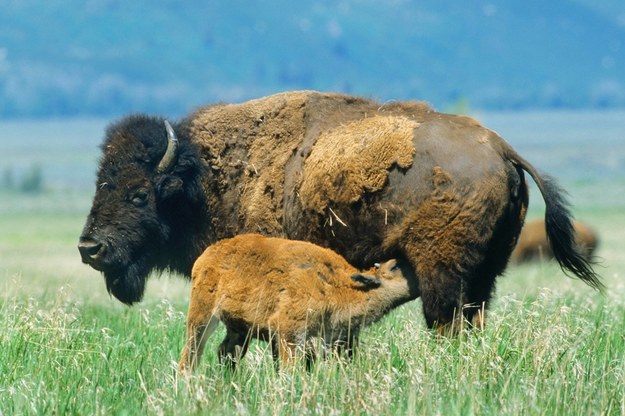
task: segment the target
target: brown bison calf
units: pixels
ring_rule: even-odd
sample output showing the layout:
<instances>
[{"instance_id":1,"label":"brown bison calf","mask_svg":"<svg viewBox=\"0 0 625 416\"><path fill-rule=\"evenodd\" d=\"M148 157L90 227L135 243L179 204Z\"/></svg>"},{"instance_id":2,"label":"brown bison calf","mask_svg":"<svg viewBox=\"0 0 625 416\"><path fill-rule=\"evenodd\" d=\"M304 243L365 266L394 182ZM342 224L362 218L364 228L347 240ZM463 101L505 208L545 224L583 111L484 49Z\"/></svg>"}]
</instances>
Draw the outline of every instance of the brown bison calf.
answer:
<instances>
[{"instance_id":1,"label":"brown bison calf","mask_svg":"<svg viewBox=\"0 0 625 416\"><path fill-rule=\"evenodd\" d=\"M178 368L183 373L195 368L200 360L206 341L221 320L227 328L227 335L218 349L219 361L234 364L245 355L250 339L255 338L271 342L274 359L283 364L292 362L298 348L306 353L307 363L315 357L311 341L320 338L321 345L350 353L359 331L362 327L379 319L388 311L418 296L417 280L405 267L392 259L371 270L372 275L361 273L335 252L307 242L265 237L251 233L220 241L206 249L195 263L192 272L192 286L187 322L187 336Z\"/></svg>"},{"instance_id":2,"label":"brown bison calf","mask_svg":"<svg viewBox=\"0 0 625 416\"><path fill-rule=\"evenodd\" d=\"M550 260L554 258L554 254L546 234L545 223L543 218L527 222L523 227L517 244L511 255L512 262L516 263L520 263L539 260ZM579 248L579 252L588 260L592 259L593 254L597 247L599 242L597 234L588 226L578 221L572 221L573 229L576 243Z\"/></svg>"}]
</instances>

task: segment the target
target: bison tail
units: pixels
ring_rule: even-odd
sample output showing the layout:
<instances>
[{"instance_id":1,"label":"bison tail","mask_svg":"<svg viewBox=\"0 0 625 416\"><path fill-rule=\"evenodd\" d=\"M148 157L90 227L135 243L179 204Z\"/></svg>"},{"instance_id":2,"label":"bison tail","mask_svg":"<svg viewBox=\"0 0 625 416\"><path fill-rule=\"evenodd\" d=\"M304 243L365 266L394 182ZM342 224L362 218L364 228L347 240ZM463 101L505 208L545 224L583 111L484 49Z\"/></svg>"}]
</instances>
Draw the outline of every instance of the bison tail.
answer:
<instances>
[{"instance_id":1,"label":"bison tail","mask_svg":"<svg viewBox=\"0 0 625 416\"><path fill-rule=\"evenodd\" d=\"M551 176L539 174L534 167L509 148L507 158L530 174L541 192L546 205L545 220L546 233L555 258L565 273L570 272L598 291L604 292L605 287L592 267L592 263L582 253L576 242L569 204L565 196L565 192Z\"/></svg>"},{"instance_id":2,"label":"bison tail","mask_svg":"<svg viewBox=\"0 0 625 416\"><path fill-rule=\"evenodd\" d=\"M575 238L575 232L573 227L568 203L564 197L565 193L551 177L545 176L542 179L542 190L539 186L546 205L545 222L546 232L555 258L563 269L571 272L592 287L602 292L605 288L598 275L593 271L591 262L583 254L577 244Z\"/></svg>"}]
</instances>

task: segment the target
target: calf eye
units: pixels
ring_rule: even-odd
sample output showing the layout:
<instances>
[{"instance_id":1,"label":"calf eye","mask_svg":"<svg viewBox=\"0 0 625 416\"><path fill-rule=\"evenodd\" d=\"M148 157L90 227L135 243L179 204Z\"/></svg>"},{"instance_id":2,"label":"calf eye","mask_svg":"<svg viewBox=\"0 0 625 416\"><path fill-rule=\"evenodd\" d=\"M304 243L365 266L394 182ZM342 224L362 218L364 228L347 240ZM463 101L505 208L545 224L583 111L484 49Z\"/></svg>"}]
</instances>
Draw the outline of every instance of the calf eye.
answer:
<instances>
[{"instance_id":1,"label":"calf eye","mask_svg":"<svg viewBox=\"0 0 625 416\"><path fill-rule=\"evenodd\" d=\"M138 207L144 206L147 202L148 198L148 196L147 192L143 191L138 191L132 196L131 200L132 204Z\"/></svg>"}]
</instances>

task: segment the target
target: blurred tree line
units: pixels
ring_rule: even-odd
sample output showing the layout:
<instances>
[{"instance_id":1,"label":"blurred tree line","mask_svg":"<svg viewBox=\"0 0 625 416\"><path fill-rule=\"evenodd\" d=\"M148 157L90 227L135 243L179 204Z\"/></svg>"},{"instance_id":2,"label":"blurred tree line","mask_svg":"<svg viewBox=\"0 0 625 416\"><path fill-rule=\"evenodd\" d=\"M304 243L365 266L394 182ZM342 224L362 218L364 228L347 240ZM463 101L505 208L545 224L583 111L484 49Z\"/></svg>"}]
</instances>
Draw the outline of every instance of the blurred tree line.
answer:
<instances>
[{"instance_id":1,"label":"blurred tree line","mask_svg":"<svg viewBox=\"0 0 625 416\"><path fill-rule=\"evenodd\" d=\"M40 164L34 163L17 179L14 169L11 167L6 167L2 174L2 181L0 186L3 190L31 194L41 193L44 189L44 179L43 170Z\"/></svg>"}]
</instances>

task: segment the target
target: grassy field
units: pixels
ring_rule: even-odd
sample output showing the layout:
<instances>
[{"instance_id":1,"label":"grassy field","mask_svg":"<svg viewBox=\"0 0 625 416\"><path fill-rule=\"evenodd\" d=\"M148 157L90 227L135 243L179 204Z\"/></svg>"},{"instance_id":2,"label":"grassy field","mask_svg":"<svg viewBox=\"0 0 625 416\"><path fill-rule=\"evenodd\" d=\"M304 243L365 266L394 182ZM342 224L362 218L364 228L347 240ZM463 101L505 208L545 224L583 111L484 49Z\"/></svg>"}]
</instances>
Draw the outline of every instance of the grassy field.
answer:
<instances>
[{"instance_id":1,"label":"grassy field","mask_svg":"<svg viewBox=\"0 0 625 416\"><path fill-rule=\"evenodd\" d=\"M210 340L200 370L188 381L176 380L175 369L183 341L188 283L176 277L151 277L144 303L129 309L107 295L101 275L81 264L75 245L91 200L87 192L49 192L36 195L0 194L0 282L2 290L0 312L0 414L282 414L382 414L526 414L625 414L625 255L621 254L625 221L622 207L612 201L608 206L598 203L588 183L567 186L579 208L576 215L596 227L602 238L599 254L603 259L599 269L609 289L604 297L578 281L567 277L551 263L511 268L498 282L497 297L490 311L487 328L455 339L438 339L425 328L419 301L410 302L364 332L362 349L351 364L333 358L316 364L312 370L275 371L266 344L255 343L237 372L230 374L217 363L215 351L224 333L222 328ZM542 207L534 202L530 215L539 215ZM617 192L615 183L602 191Z\"/></svg>"},{"instance_id":2,"label":"grassy field","mask_svg":"<svg viewBox=\"0 0 625 416\"><path fill-rule=\"evenodd\" d=\"M164 414L394 415L398 414L461 415L624 415L625 409L625 206L622 153L614 149L623 128L596 135L613 140L593 147L580 140L571 144L568 136L557 140L562 145L543 145L548 138L566 131L570 118L525 121L509 117L520 125L517 135L508 117L492 124L519 141L527 135L527 125L537 132L549 127L534 147L527 145L521 152L540 167L554 167L553 173L570 178L564 185L571 195L576 217L594 226L601 236L599 271L609 289L605 295L598 294L579 281L567 277L551 262L511 268L501 277L485 329L452 339L438 338L425 328L419 300L406 304L363 333L361 350L350 364L334 359L319 362L310 370L275 371L266 344L255 343L235 374L223 370L217 362L215 351L224 333L221 328L209 341L200 369L189 381L176 380L175 371L183 341L189 283L176 276L152 276L143 302L129 309L107 295L102 276L80 262L76 244L90 206L93 176L103 122L48 122L27 129L22 123L4 123L0 168L13 173L16 185L32 166L42 166L44 190L32 194L0 189L0 415L39 414L113 415ZM529 217L542 216L543 206L536 190L532 191ZM592 132L598 123L588 123L586 129Z\"/></svg>"}]
</instances>

